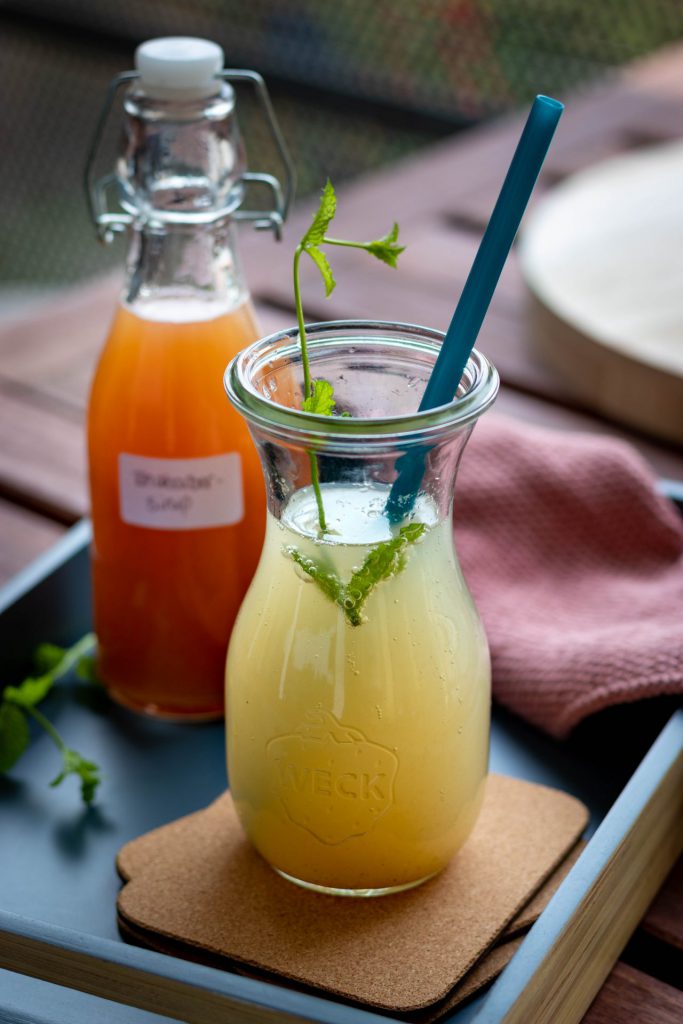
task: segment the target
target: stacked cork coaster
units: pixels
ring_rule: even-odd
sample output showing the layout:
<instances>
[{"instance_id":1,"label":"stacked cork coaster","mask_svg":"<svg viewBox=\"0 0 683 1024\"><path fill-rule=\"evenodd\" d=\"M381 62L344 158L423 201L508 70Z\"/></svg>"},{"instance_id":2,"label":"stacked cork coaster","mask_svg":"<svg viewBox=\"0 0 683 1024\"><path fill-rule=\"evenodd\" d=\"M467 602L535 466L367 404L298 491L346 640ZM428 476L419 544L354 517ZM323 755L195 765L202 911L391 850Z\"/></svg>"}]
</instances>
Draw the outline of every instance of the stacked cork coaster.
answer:
<instances>
[{"instance_id":1,"label":"stacked cork coaster","mask_svg":"<svg viewBox=\"0 0 683 1024\"><path fill-rule=\"evenodd\" d=\"M123 847L116 863L125 883L118 898L119 925L124 938L170 954L317 991L334 998L426 1022L435 1020L496 976L513 954L523 933L536 918L578 855L577 842L588 820L585 806L567 794L523 781L491 775L481 815L467 844L439 876L412 891L366 900L310 894L279 877L250 847L242 832L228 792L201 811L142 836Z\"/></svg>"}]
</instances>

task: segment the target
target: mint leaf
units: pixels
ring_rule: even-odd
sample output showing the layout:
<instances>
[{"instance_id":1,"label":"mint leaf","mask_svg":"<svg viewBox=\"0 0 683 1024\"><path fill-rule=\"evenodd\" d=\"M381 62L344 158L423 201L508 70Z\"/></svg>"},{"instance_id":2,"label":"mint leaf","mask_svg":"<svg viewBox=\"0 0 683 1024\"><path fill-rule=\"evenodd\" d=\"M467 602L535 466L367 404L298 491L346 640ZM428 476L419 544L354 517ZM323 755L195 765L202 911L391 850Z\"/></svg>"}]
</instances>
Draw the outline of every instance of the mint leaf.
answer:
<instances>
[{"instance_id":1,"label":"mint leaf","mask_svg":"<svg viewBox=\"0 0 683 1024\"><path fill-rule=\"evenodd\" d=\"M34 707L46 697L56 680L66 674L74 667L78 668L79 662L90 655L96 643L95 635L91 633L86 635L69 648L63 648L53 644L44 643L37 647L34 658L37 666L42 672L41 676L28 678L18 687L6 687L4 694L5 700L24 708Z\"/></svg>"},{"instance_id":2,"label":"mint leaf","mask_svg":"<svg viewBox=\"0 0 683 1024\"><path fill-rule=\"evenodd\" d=\"M22 755L29 743L29 730L27 721L23 712L17 706L3 701L0 705L0 773L8 772Z\"/></svg>"},{"instance_id":3,"label":"mint leaf","mask_svg":"<svg viewBox=\"0 0 683 1024\"><path fill-rule=\"evenodd\" d=\"M41 677L25 679L18 687L6 687L3 695L5 700L17 706L28 709L33 707L46 697L54 683L54 677L52 673L47 673Z\"/></svg>"},{"instance_id":4,"label":"mint leaf","mask_svg":"<svg viewBox=\"0 0 683 1024\"><path fill-rule=\"evenodd\" d=\"M361 613L364 605L371 593L379 583L392 577L405 567L407 545L414 543L424 534L426 527L421 523L413 523L401 528L398 536L389 541L380 543L369 552L360 569L354 572L346 587L343 608L348 621L353 625L360 625L362 621Z\"/></svg>"},{"instance_id":5,"label":"mint leaf","mask_svg":"<svg viewBox=\"0 0 683 1024\"><path fill-rule=\"evenodd\" d=\"M6 687L0 705L0 772L5 771L15 763L24 751L29 741L27 715L33 718L48 735L62 755L63 763L62 771L51 784L58 785L69 773L80 776L82 798L87 804L93 800L100 778L98 766L67 747L58 732L49 720L36 706L47 696L56 680L75 667L78 676L96 681L95 661L92 652L97 641L93 634L88 634L69 648L62 648L52 644L41 644L35 653L35 660L39 669L43 670L40 676L27 678L18 687Z\"/></svg>"},{"instance_id":6,"label":"mint leaf","mask_svg":"<svg viewBox=\"0 0 683 1024\"><path fill-rule=\"evenodd\" d=\"M97 660L96 656L94 654L81 657L77 663L75 671L78 678L86 682L88 682L96 686L101 686L102 683L98 673Z\"/></svg>"},{"instance_id":7,"label":"mint leaf","mask_svg":"<svg viewBox=\"0 0 683 1024\"><path fill-rule=\"evenodd\" d=\"M46 673L54 671L62 660L65 654L65 648L49 643L43 643L38 646L34 653L34 663L39 672Z\"/></svg>"},{"instance_id":8,"label":"mint leaf","mask_svg":"<svg viewBox=\"0 0 683 1024\"><path fill-rule=\"evenodd\" d=\"M399 532L399 538L402 538L406 544L412 544L419 540L424 534L426 530L425 524L417 522L413 522L401 528Z\"/></svg>"},{"instance_id":9,"label":"mint leaf","mask_svg":"<svg viewBox=\"0 0 683 1024\"><path fill-rule=\"evenodd\" d=\"M365 245L366 250L377 258L391 267L396 268L398 258L405 249L405 247L396 244L398 238L399 228L398 224L394 223L392 230L380 239L370 242Z\"/></svg>"},{"instance_id":10,"label":"mint leaf","mask_svg":"<svg viewBox=\"0 0 683 1024\"><path fill-rule=\"evenodd\" d=\"M405 567L408 547L419 540L425 532L426 526L421 523L412 523L401 528L397 537L378 544L370 550L361 567L353 573L348 583L344 584L336 574L308 556L304 555L292 546L285 548L285 553L309 575L328 598L333 601L342 609L347 620L354 627L363 623L362 610L368 598L377 585L395 575Z\"/></svg>"},{"instance_id":11,"label":"mint leaf","mask_svg":"<svg viewBox=\"0 0 683 1024\"><path fill-rule=\"evenodd\" d=\"M327 230L336 212L336 198L333 187L328 179L322 193L319 207L309 228L301 240L300 248L308 254L320 271L325 286L326 298L330 295L334 289L336 284L327 256L318 247L323 240Z\"/></svg>"},{"instance_id":12,"label":"mint leaf","mask_svg":"<svg viewBox=\"0 0 683 1024\"><path fill-rule=\"evenodd\" d=\"M313 559L304 555L292 546L286 546L284 551L303 571L313 579L326 596L336 603L340 603L343 599L344 589L343 583L335 573L325 568Z\"/></svg>"},{"instance_id":13,"label":"mint leaf","mask_svg":"<svg viewBox=\"0 0 683 1024\"><path fill-rule=\"evenodd\" d=\"M61 648L51 644L43 644L38 647L35 654L37 667L49 672L55 680L66 674L85 656L91 655L96 645L96 636L92 633L88 633L69 648Z\"/></svg>"},{"instance_id":14,"label":"mint leaf","mask_svg":"<svg viewBox=\"0 0 683 1024\"><path fill-rule=\"evenodd\" d=\"M336 285L330 264L326 256L321 250L316 247L310 247L303 250L309 255L320 271L325 287L326 297L329 297Z\"/></svg>"},{"instance_id":15,"label":"mint leaf","mask_svg":"<svg viewBox=\"0 0 683 1024\"><path fill-rule=\"evenodd\" d=\"M300 243L301 248L306 249L317 246L321 243L336 212L336 197L333 186L328 178L323 189L319 206L311 225L303 237Z\"/></svg>"},{"instance_id":16,"label":"mint leaf","mask_svg":"<svg viewBox=\"0 0 683 1024\"><path fill-rule=\"evenodd\" d=\"M318 379L313 382L313 387L311 395L302 402L302 409L307 412L328 416L332 415L335 406L334 391L332 384L324 379Z\"/></svg>"},{"instance_id":17,"label":"mint leaf","mask_svg":"<svg viewBox=\"0 0 683 1024\"><path fill-rule=\"evenodd\" d=\"M62 770L54 780L50 783L51 787L57 787L68 775L75 774L81 779L81 794L83 801L87 804L92 803L97 788L101 780L98 765L83 758L77 751L64 747L62 751L63 765Z\"/></svg>"}]
</instances>

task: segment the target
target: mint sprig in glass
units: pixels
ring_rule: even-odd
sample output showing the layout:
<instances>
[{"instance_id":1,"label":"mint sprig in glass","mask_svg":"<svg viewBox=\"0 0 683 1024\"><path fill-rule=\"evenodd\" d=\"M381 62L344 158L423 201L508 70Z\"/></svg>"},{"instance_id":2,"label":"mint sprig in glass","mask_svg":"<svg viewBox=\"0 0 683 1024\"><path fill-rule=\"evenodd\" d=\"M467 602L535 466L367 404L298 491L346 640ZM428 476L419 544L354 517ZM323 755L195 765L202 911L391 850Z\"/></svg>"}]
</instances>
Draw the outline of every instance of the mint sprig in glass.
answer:
<instances>
[{"instance_id":1,"label":"mint sprig in glass","mask_svg":"<svg viewBox=\"0 0 683 1024\"><path fill-rule=\"evenodd\" d=\"M329 237L327 232L336 212L336 195L329 178L323 189L319 205L310 226L295 249L293 264L293 281L295 306L301 351L301 358L303 373L303 411L328 416L334 415L335 408L334 388L330 382L322 378L312 380L301 292L299 269L302 255L308 255L320 272L325 288L326 298L331 295L336 285L331 266L322 246L335 246L363 250L391 267L396 268L398 258L405 248L398 244L399 225L394 223L391 231L382 238L369 242L360 242ZM311 452L310 461L312 482L316 499L320 529L324 533L327 529L316 455Z\"/></svg>"},{"instance_id":2,"label":"mint sprig in glass","mask_svg":"<svg viewBox=\"0 0 683 1024\"><path fill-rule=\"evenodd\" d=\"M320 272L327 298L337 285L324 246L362 250L391 267L396 269L398 258L405 248L398 244L399 227L395 222L391 230L381 238L366 242L331 237L327 232L336 212L336 196L329 178L323 190L318 208L311 224L295 250L293 264L294 295L303 373L303 399L301 408L305 412L328 416L336 415L336 403L333 384L323 378L312 379L299 275L301 255L308 255ZM324 565L303 554L293 546L287 546L286 552L328 598L332 600L342 609L349 624L359 626L363 622L362 609L375 586L401 570L405 563L407 547L421 537L425 527L421 524L412 524L401 529L397 536L376 545L346 583ZM317 452L311 451L309 457L312 485L315 496L320 534L324 535L328 529L321 486Z\"/></svg>"}]
</instances>

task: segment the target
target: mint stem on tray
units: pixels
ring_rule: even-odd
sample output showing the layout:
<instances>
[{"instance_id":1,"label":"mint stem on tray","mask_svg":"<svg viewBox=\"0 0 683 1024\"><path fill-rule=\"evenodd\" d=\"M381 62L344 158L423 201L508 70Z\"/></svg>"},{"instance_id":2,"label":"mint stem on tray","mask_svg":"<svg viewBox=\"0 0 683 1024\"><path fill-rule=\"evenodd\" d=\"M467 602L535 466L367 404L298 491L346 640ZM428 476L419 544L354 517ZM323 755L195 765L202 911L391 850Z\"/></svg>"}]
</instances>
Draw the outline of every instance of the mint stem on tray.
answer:
<instances>
[{"instance_id":1,"label":"mint stem on tray","mask_svg":"<svg viewBox=\"0 0 683 1024\"><path fill-rule=\"evenodd\" d=\"M97 637L88 633L70 648L64 648L51 644L40 644L35 653L35 662L39 675L28 677L17 687L9 686L4 689L0 703L0 774L9 771L23 755L30 742L28 718L33 719L48 735L59 751L62 759L61 771L49 785L57 786L69 775L74 774L80 779L82 799L87 806L92 802L101 779L100 770L96 763L86 759L76 751L68 747L54 726L36 706L45 699L57 681L73 669L80 678L91 683L96 681L94 658Z\"/></svg>"}]
</instances>

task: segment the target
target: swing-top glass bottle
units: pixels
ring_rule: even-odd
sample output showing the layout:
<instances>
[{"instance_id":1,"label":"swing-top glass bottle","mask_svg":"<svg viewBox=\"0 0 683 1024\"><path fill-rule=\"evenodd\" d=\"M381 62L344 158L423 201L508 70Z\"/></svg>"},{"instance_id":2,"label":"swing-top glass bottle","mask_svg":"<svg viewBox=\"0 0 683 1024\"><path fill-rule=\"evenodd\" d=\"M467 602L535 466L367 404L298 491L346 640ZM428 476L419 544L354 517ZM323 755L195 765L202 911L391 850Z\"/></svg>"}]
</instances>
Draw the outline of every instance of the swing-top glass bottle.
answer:
<instances>
[{"instance_id":1,"label":"swing-top glass bottle","mask_svg":"<svg viewBox=\"0 0 683 1024\"><path fill-rule=\"evenodd\" d=\"M258 458L241 416L225 406L221 377L229 359L260 335L237 252L235 221L248 218L278 234L294 187L291 166L261 79L251 71L224 72L222 49L206 40L160 39L143 44L136 53L136 70L113 81L85 173L93 218L104 241L123 230L129 241L125 287L94 377L88 412L88 441L93 533L94 616L99 648L99 672L108 690L120 703L152 714L186 720L219 717L223 710L223 666L231 627L258 560L263 537L265 500ZM257 87L287 171L285 198L272 176L248 173L235 114L235 95L226 78L249 81ZM122 142L115 172L97 183L92 171L99 140L115 91L126 84ZM247 183L255 180L272 191L274 209L261 212L241 208ZM119 209L109 213L108 192L115 188Z\"/></svg>"}]
</instances>

